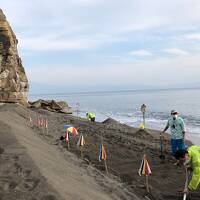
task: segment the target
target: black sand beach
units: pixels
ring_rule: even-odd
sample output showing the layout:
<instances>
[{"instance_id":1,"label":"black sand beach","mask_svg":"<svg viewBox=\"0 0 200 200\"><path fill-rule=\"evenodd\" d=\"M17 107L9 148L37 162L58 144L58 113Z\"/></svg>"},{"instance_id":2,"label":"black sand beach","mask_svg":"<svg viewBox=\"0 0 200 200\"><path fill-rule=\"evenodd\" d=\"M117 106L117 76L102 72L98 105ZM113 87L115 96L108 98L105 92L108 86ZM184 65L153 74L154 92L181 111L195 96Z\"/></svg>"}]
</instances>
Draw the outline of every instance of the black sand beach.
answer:
<instances>
[{"instance_id":1,"label":"black sand beach","mask_svg":"<svg viewBox=\"0 0 200 200\"><path fill-rule=\"evenodd\" d=\"M60 113L55 113L43 110L31 110L15 104L5 104L0 106L0 200L55 200L70 199L74 200L115 199L131 200L144 199L146 193L145 184L145 178L138 175L138 172L143 154L147 154L152 173L149 177L149 183L152 196L151 199L162 200L173 200L182 199L182 194L177 191L184 186L185 181L184 168L173 165L174 161L170 154L169 136L166 135L164 143L164 153L167 158L163 161L159 160L160 150L160 143L158 131L152 130L139 130L116 122L108 121L104 123L97 122L93 123L83 119ZM70 148L68 151L66 143L59 140L60 136L64 134L64 124L69 124L77 128L78 132L83 134L86 144L83 148L83 158L80 157L80 148L76 145L78 138L70 138ZM101 135L107 152L108 177L106 174L104 164L98 160L99 151L101 142ZM34 124L38 116L42 118L47 118L49 123L48 130L37 127L29 122L30 115ZM190 194L187 199L196 200L200 198L199 190Z\"/></svg>"}]
</instances>

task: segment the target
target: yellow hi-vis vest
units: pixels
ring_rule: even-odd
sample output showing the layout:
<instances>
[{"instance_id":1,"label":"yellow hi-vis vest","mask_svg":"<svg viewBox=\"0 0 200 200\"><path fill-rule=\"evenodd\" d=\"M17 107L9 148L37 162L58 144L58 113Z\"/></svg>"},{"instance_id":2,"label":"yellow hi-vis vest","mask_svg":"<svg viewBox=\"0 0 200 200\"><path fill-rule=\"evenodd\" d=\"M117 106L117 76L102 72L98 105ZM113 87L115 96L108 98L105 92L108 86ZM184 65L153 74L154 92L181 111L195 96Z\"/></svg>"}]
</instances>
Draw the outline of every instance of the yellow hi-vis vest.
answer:
<instances>
[{"instance_id":1,"label":"yellow hi-vis vest","mask_svg":"<svg viewBox=\"0 0 200 200\"><path fill-rule=\"evenodd\" d=\"M188 187L189 187L190 190L196 190L200 182L200 146L192 146L188 148L188 152L190 160L190 164L192 168L193 172L192 174L192 178L190 182Z\"/></svg>"},{"instance_id":2,"label":"yellow hi-vis vest","mask_svg":"<svg viewBox=\"0 0 200 200\"><path fill-rule=\"evenodd\" d=\"M95 115L93 113L89 112L87 114L87 119L91 119L95 117Z\"/></svg>"}]
</instances>

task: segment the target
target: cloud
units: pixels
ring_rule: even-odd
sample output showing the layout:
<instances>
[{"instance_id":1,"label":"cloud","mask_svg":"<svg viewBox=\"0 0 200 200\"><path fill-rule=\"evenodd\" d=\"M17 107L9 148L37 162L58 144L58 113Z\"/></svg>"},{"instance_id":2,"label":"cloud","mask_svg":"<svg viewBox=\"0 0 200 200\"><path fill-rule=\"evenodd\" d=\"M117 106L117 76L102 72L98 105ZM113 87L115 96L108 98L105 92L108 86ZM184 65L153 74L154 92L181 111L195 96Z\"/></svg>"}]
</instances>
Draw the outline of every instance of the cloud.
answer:
<instances>
[{"instance_id":1,"label":"cloud","mask_svg":"<svg viewBox=\"0 0 200 200\"><path fill-rule=\"evenodd\" d=\"M133 51L129 52L129 55L134 56L152 56L153 55L150 51L143 49L135 51Z\"/></svg>"},{"instance_id":2,"label":"cloud","mask_svg":"<svg viewBox=\"0 0 200 200\"><path fill-rule=\"evenodd\" d=\"M54 1L44 0L34 0L33 2L25 0L17 0L13 1L1 0L1 7L5 13L19 41L20 52L23 52L23 62L30 80L40 82L60 84L77 84L82 85L87 84L89 79L101 85L102 81L112 84L118 84L122 82L133 83L141 81L141 76L143 76L142 81L149 83L162 84L164 80L166 84L175 81L193 81L192 72L196 76L200 73L197 69L200 64L200 59L196 56L199 50L195 46L200 39L200 0L175 0L167 1L153 0L149 1L145 0L61 0ZM176 79L177 74L168 77L169 70L176 71L178 68L180 79ZM136 62L135 57L139 58L140 62Z\"/></svg>"},{"instance_id":3,"label":"cloud","mask_svg":"<svg viewBox=\"0 0 200 200\"><path fill-rule=\"evenodd\" d=\"M119 80L121 85L132 85L140 83L144 85L156 85L160 87L164 86L168 86L170 84L180 84L182 83L187 84L191 82L191 80L194 82L199 82L199 78L200 70L199 66L200 64L200 55L198 54L194 56L190 55L186 57L155 58L151 60L133 61L128 62L130 63L121 63L118 59L116 63L106 64L102 66L100 65L93 66L69 65L62 66L60 65L41 66L36 68L28 68L27 71L28 76L31 82L56 85L80 86L89 85L89 83L95 83L95 85L119 85Z\"/></svg>"},{"instance_id":4,"label":"cloud","mask_svg":"<svg viewBox=\"0 0 200 200\"><path fill-rule=\"evenodd\" d=\"M181 56L187 56L189 53L183 50L176 48L168 48L170 49L165 49L162 51L172 55Z\"/></svg>"},{"instance_id":5,"label":"cloud","mask_svg":"<svg viewBox=\"0 0 200 200\"><path fill-rule=\"evenodd\" d=\"M58 39L60 40L53 39L49 40L44 38L24 38L19 45L19 49L20 48L24 50L39 51L52 51L71 50L80 50L93 48L96 46L96 42L92 40L82 39L62 39L64 40Z\"/></svg>"},{"instance_id":6,"label":"cloud","mask_svg":"<svg viewBox=\"0 0 200 200\"><path fill-rule=\"evenodd\" d=\"M81 6L93 6L98 4L102 2L99 0L68 0L68 3L74 5L78 6L76 5Z\"/></svg>"},{"instance_id":7,"label":"cloud","mask_svg":"<svg viewBox=\"0 0 200 200\"><path fill-rule=\"evenodd\" d=\"M195 40L200 41L200 33L192 33L194 34L189 34L185 36L185 38L191 40Z\"/></svg>"},{"instance_id":8,"label":"cloud","mask_svg":"<svg viewBox=\"0 0 200 200\"><path fill-rule=\"evenodd\" d=\"M19 26L27 27L27 25L33 27L42 24L45 26L54 22L60 23L63 28L67 28L70 29L71 24L79 25L87 23L91 24L94 31L108 32L109 33L114 31L119 33L132 31L145 30L162 27L168 29L173 27L178 29L184 27L184 25L191 25L200 20L200 16L199 12L194 12L199 9L200 4L196 0L192 0L189 2L186 0L174 0L173 3L169 1L161 2L157 0L153 0L148 2L145 0L106 0L68 0L70 1L60 0L50 3L46 0L41 1L35 0L34 3L23 0L15 0L15 2L10 2L6 0L2 0L1 5L5 10L9 19L10 19L12 24L16 27L21 27ZM186 18L184 13L189 13Z\"/></svg>"},{"instance_id":9,"label":"cloud","mask_svg":"<svg viewBox=\"0 0 200 200\"><path fill-rule=\"evenodd\" d=\"M104 46L117 43L131 41L136 42L137 38L135 34L141 33L145 40L151 39L155 32L159 30L159 37L162 37L167 42L166 35L166 31L182 30L183 26L186 30L192 27L196 27L200 19L200 15L199 12L194 12L200 8L200 2L197 0L191 0L189 3L188 0L178 0L161 2L158 0L152 0L148 2L145 0L90 0L59 0L54 2L35 0L34 3L24 0L15 0L15 2L11 2L6 0L2 0L1 5L15 32L21 43L20 48L27 50L43 50L43 51L79 49L92 49L104 45ZM48 35L50 33L56 36L61 33L62 32L62 39L54 40L54 38L50 40L40 35ZM37 48L39 42L41 48ZM188 13L186 18L184 13ZM157 43L156 37L153 37ZM102 35L101 37L96 35Z\"/></svg>"},{"instance_id":10,"label":"cloud","mask_svg":"<svg viewBox=\"0 0 200 200\"><path fill-rule=\"evenodd\" d=\"M23 38L19 37L20 42L19 43L19 47L21 50L40 51L49 51L78 50L82 50L93 49L105 44L110 44L110 43L126 41L126 39L122 37L110 36L111 35L101 34L93 35L87 36L89 35L83 36L71 36L71 34L70 33L68 37L64 34L68 35L68 33L64 33L63 31L62 33L56 32L58 33L53 33L44 35L29 37L25 37Z\"/></svg>"}]
</instances>

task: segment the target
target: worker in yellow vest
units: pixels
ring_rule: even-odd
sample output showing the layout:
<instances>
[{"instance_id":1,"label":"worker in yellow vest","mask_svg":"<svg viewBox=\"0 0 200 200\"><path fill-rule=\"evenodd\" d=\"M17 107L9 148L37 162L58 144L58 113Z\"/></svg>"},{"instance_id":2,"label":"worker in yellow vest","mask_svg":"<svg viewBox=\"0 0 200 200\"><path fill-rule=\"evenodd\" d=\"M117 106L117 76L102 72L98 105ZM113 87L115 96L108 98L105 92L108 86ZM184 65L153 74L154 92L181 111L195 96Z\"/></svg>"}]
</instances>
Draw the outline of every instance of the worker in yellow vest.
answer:
<instances>
[{"instance_id":1,"label":"worker in yellow vest","mask_svg":"<svg viewBox=\"0 0 200 200\"><path fill-rule=\"evenodd\" d=\"M196 190L200 183L200 146L196 146L194 145L192 146L185 150L178 150L175 154L175 158L180 161L179 162L180 164L184 164L189 170L192 170L192 177L188 186L188 190L183 192L193 191L191 190Z\"/></svg>"},{"instance_id":2,"label":"worker in yellow vest","mask_svg":"<svg viewBox=\"0 0 200 200\"><path fill-rule=\"evenodd\" d=\"M93 113L89 112L87 112L86 115L87 119L91 121L91 122L95 122L95 115Z\"/></svg>"}]
</instances>

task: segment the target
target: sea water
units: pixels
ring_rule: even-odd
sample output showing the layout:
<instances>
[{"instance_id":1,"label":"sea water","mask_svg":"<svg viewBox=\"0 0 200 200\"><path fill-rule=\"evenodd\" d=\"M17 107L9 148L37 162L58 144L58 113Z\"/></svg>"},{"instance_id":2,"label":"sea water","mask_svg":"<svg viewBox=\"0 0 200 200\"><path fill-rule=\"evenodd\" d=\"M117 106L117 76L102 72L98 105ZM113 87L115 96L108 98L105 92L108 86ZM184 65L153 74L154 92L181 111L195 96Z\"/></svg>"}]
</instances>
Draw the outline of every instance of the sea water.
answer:
<instances>
[{"instance_id":1,"label":"sea water","mask_svg":"<svg viewBox=\"0 0 200 200\"><path fill-rule=\"evenodd\" d=\"M173 109L177 110L184 121L186 126L186 137L196 144L200 144L200 89L166 89L164 90L151 90L129 91L98 92L69 93L63 94L30 95L30 100L35 100L40 98L45 99L63 100L67 102L71 106L74 111L74 115L77 115L81 117L85 117L85 112L91 112L95 114L97 121L102 121L109 117L110 117L120 122L131 126L138 127L143 121L141 109L141 105L144 104L146 105L146 113L145 124L146 128L161 130L163 130L167 122L167 120L170 116L170 111Z\"/></svg>"}]
</instances>

